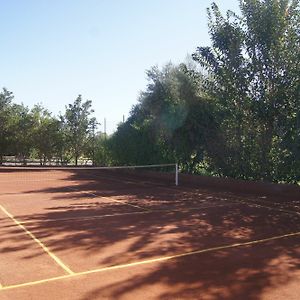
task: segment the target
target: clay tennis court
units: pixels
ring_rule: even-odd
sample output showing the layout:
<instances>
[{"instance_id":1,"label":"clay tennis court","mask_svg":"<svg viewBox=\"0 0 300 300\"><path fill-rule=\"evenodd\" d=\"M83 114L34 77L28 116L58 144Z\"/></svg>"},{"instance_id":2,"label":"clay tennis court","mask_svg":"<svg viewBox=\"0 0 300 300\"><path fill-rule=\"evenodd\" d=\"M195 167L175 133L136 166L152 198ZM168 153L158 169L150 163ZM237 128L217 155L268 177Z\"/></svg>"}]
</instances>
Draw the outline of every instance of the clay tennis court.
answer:
<instances>
[{"instance_id":1,"label":"clay tennis court","mask_svg":"<svg viewBox=\"0 0 300 300\"><path fill-rule=\"evenodd\" d=\"M233 182L227 182L228 190L216 182L208 186L185 179L176 187L171 181L158 178L151 181L145 176L111 172L105 175L82 169L40 170L1 168L0 176L0 299L195 299L299 299L300 291L300 200L298 188L291 194L255 192L255 185L245 185L244 190L236 193Z\"/></svg>"}]
</instances>

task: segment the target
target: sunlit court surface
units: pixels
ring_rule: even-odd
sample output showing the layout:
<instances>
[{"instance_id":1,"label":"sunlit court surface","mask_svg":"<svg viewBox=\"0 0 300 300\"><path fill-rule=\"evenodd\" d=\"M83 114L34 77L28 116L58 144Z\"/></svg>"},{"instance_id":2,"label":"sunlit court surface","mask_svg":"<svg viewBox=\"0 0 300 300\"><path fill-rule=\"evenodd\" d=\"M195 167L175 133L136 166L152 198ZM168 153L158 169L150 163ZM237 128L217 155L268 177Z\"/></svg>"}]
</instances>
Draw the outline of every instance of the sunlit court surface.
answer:
<instances>
[{"instance_id":1,"label":"sunlit court surface","mask_svg":"<svg viewBox=\"0 0 300 300\"><path fill-rule=\"evenodd\" d=\"M0 299L179 299L300 299L300 199L296 197L282 197L278 195L255 195L254 190L246 190L242 193L232 192L216 187L205 187L195 183L188 183L187 177L176 186L174 171L157 178L153 172L134 173L121 170L100 170L89 168L43 168L12 168L0 168Z\"/></svg>"}]
</instances>

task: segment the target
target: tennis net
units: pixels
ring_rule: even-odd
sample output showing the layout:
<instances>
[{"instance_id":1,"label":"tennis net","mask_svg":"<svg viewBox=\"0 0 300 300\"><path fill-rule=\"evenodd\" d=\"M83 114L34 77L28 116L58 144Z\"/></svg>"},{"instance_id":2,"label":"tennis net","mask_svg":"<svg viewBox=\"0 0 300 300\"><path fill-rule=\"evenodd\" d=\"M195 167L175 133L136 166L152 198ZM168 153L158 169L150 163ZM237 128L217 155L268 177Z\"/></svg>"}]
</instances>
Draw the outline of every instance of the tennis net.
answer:
<instances>
[{"instance_id":1,"label":"tennis net","mask_svg":"<svg viewBox=\"0 0 300 300\"><path fill-rule=\"evenodd\" d=\"M30 184L30 182L70 180L77 181L91 181L100 183L105 181L107 182L111 181L123 183L135 183L166 185L178 185L178 165L174 163L172 164L159 164L147 165L125 166L101 167L58 167L54 166L40 167L34 167L30 166L26 167L0 167L0 185L4 185L8 183L16 183L21 182Z\"/></svg>"}]
</instances>

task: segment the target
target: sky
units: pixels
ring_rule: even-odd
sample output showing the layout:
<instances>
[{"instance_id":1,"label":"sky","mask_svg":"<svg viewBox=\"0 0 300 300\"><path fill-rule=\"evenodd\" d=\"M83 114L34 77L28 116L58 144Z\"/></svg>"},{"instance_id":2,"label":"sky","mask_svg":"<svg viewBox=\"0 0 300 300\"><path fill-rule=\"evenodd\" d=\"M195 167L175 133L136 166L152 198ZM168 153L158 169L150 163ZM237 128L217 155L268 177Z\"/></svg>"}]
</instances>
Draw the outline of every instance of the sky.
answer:
<instances>
[{"instance_id":1,"label":"sky","mask_svg":"<svg viewBox=\"0 0 300 300\"><path fill-rule=\"evenodd\" d=\"M213 1L203 0L53 0L0 0L1 13L0 26L0 88L5 87L14 93L16 103L23 103L31 108L35 103L40 103L56 115L65 111L65 106L74 101L80 93L84 100L92 100L95 116L100 123L99 130L104 131L104 117L106 121L107 133L115 132L118 123L128 116L133 105L137 103L140 92L146 89L147 84L146 71L153 66L161 67L168 62L179 63L184 61L188 54L192 54L198 46L210 45L207 23L206 9ZM228 0L224 1L215 1L224 13L228 9L238 12L238 0Z\"/></svg>"}]
</instances>

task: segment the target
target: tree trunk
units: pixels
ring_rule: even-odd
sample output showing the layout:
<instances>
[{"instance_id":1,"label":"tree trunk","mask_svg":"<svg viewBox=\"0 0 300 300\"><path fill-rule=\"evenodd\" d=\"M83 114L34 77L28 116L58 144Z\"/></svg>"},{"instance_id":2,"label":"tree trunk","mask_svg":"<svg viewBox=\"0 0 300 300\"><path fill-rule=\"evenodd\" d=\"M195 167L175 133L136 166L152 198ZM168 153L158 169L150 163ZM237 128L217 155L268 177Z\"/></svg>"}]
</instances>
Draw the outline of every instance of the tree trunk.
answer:
<instances>
[{"instance_id":1,"label":"tree trunk","mask_svg":"<svg viewBox=\"0 0 300 300\"><path fill-rule=\"evenodd\" d=\"M27 164L26 157L24 154L22 158L23 162L23 166L26 166Z\"/></svg>"}]
</instances>

